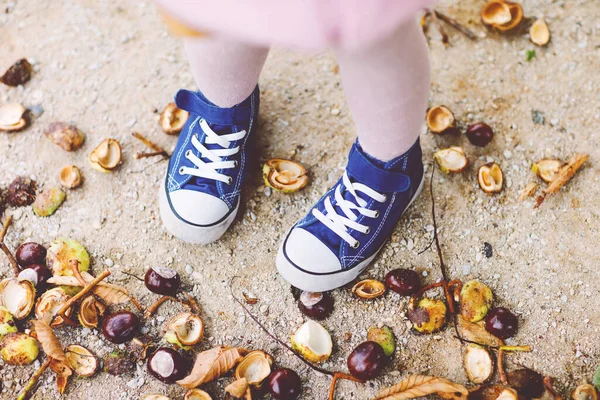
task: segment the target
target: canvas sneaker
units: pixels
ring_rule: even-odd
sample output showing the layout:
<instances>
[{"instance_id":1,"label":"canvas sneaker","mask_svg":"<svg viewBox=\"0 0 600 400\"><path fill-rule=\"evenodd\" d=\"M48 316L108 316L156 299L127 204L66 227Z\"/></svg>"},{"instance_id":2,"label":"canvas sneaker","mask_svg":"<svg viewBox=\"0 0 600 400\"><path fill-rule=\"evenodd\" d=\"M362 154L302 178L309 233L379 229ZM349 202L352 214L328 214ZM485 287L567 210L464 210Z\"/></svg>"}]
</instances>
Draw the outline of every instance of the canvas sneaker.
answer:
<instances>
[{"instance_id":1,"label":"canvas sneaker","mask_svg":"<svg viewBox=\"0 0 600 400\"><path fill-rule=\"evenodd\" d=\"M401 216L417 197L423 187L423 168L421 147L419 140L404 154L388 162L379 161L367 155L356 141L350 152L346 169L339 181L317 202L308 214L294 225L285 238L278 252L276 263L279 272L290 284L305 291L322 292L340 287L354 280L372 261L390 236Z\"/></svg>"},{"instance_id":2,"label":"canvas sneaker","mask_svg":"<svg viewBox=\"0 0 600 400\"><path fill-rule=\"evenodd\" d=\"M165 180L160 189L160 212L163 223L168 231L175 236L187 242L206 244L219 239L233 222L239 206L241 189L247 173L248 156L246 146L248 139L255 128L259 105L259 91L258 86L247 100L231 108L220 108L211 103L199 92L180 90L175 97L175 104L181 109L188 111L190 115L180 134L176 147L170 159Z\"/></svg>"}]
</instances>

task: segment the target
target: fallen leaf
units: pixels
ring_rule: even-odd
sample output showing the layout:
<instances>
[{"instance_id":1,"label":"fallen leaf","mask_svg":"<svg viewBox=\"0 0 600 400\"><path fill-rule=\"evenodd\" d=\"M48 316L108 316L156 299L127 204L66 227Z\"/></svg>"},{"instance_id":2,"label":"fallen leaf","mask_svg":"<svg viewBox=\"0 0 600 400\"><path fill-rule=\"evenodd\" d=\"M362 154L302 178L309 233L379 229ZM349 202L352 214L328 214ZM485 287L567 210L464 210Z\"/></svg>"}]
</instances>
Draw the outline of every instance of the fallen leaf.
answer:
<instances>
[{"instance_id":1,"label":"fallen leaf","mask_svg":"<svg viewBox=\"0 0 600 400\"><path fill-rule=\"evenodd\" d=\"M496 347L505 345L503 341L490 333L481 326L477 324L470 322L460 315L457 315L457 326L459 333L463 338L476 343L483 345L492 346Z\"/></svg>"},{"instance_id":2,"label":"fallen leaf","mask_svg":"<svg viewBox=\"0 0 600 400\"><path fill-rule=\"evenodd\" d=\"M538 187L538 184L534 182L530 182L532 183L528 183L521 193L518 198L519 201L523 201L532 196L536 191Z\"/></svg>"},{"instance_id":3,"label":"fallen leaf","mask_svg":"<svg viewBox=\"0 0 600 400\"><path fill-rule=\"evenodd\" d=\"M52 329L45 321L37 320L33 320L32 323L35 329L36 334L38 340L47 356L57 361L63 361L67 359L61 345L60 341L56 337Z\"/></svg>"},{"instance_id":4,"label":"fallen leaf","mask_svg":"<svg viewBox=\"0 0 600 400\"><path fill-rule=\"evenodd\" d=\"M73 373L69 366L67 365L65 361L59 361L52 358L50 362L50 367L56 374L56 379L57 389L60 394L63 394L65 390L67 385L68 379Z\"/></svg>"},{"instance_id":5,"label":"fallen leaf","mask_svg":"<svg viewBox=\"0 0 600 400\"><path fill-rule=\"evenodd\" d=\"M380 392L374 400L406 400L429 395L435 393L446 399L461 399L466 400L468 395L468 390L463 386L455 383L443 378L419 375L410 375L399 383Z\"/></svg>"},{"instance_id":6,"label":"fallen leaf","mask_svg":"<svg viewBox=\"0 0 600 400\"><path fill-rule=\"evenodd\" d=\"M191 389L205 383L210 382L220 377L232 369L243 357L247 350L238 348L222 346L219 346L203 352L197 355L195 363L191 372L188 376L176 382L187 389Z\"/></svg>"}]
</instances>

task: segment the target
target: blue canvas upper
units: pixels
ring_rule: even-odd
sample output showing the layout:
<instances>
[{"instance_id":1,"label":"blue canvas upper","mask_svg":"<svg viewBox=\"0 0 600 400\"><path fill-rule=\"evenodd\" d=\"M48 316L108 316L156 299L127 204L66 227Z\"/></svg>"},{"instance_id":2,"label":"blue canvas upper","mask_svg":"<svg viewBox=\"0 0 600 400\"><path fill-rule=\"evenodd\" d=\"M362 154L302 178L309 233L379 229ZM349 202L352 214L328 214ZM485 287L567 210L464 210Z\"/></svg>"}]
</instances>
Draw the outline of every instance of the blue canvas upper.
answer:
<instances>
[{"instance_id":1,"label":"blue canvas upper","mask_svg":"<svg viewBox=\"0 0 600 400\"><path fill-rule=\"evenodd\" d=\"M201 92L194 92L182 89L175 95L175 102L178 108L188 111L190 115L180 134L177 144L170 159L165 184L167 195L175 191L183 189L207 193L224 201L231 212L235 209L238 203L242 185L248 170L248 157L246 145L249 137L255 128L259 105L259 88L257 87L254 91L245 101L231 108L220 108L211 103ZM205 143L206 134L201 130L200 123L201 119L205 120L213 131L219 135L229 134L244 130L248 133L244 138L230 143L230 148L240 146L240 151L232 156L223 157L223 160L237 160L237 167L218 171L226 174L232 178L231 184L181 173L178 171L183 167L193 168L194 164L184 156L188 150L204 161L210 161L202 156L190 141L195 134L201 143ZM218 144L204 144L210 150L220 148ZM170 204L173 212L178 213Z\"/></svg>"},{"instance_id":2,"label":"blue canvas upper","mask_svg":"<svg viewBox=\"0 0 600 400\"><path fill-rule=\"evenodd\" d=\"M294 228L302 228L318 238L337 256L343 270L352 268L377 252L389 237L401 216L415 195L423 177L422 151L418 139L413 146L404 154L388 162L383 162L367 155L356 140L349 154L346 171L351 182L359 182L386 196L386 201L381 203L365 196L367 203L366 208L379 211L379 218L371 218L361 215L355 221L370 227L370 233L364 233L348 228L349 234L361 244L355 249L315 217L312 212L315 208L326 214L324 202L326 198L330 196L333 207L339 211L334 195L334 190L340 184L344 198L349 200L353 199L353 195L346 190L341 178L316 204L303 219L297 222ZM286 253L287 259L293 263L289 258Z\"/></svg>"}]
</instances>

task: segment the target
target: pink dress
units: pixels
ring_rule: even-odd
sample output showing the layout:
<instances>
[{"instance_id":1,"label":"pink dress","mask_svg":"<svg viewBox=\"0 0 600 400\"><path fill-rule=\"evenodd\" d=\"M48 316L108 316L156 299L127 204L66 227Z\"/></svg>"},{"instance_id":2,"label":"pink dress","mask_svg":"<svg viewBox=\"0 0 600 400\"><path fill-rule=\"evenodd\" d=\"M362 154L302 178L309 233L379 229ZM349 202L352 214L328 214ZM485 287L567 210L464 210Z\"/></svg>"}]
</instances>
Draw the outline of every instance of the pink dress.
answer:
<instances>
[{"instance_id":1,"label":"pink dress","mask_svg":"<svg viewBox=\"0 0 600 400\"><path fill-rule=\"evenodd\" d=\"M400 24L410 18L414 18L419 10L432 4L436 0L155 0L161 9L179 22L188 27L202 32L222 34L235 39L264 46L279 45L309 49L334 47L339 48L358 48L373 42L391 33Z\"/></svg>"}]
</instances>

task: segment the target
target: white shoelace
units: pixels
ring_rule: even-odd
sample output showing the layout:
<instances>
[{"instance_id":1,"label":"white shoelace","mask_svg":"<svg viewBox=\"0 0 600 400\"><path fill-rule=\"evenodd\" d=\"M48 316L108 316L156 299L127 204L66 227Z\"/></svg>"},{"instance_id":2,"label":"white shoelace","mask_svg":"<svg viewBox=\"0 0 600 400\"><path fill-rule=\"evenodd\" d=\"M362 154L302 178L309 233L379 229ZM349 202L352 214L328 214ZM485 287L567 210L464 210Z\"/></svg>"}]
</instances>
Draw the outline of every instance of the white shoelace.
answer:
<instances>
[{"instance_id":1,"label":"white shoelace","mask_svg":"<svg viewBox=\"0 0 600 400\"><path fill-rule=\"evenodd\" d=\"M369 202L358 196L357 192L361 192L378 202L382 203L387 200L387 196L379 193L365 185L357 182L352 183L345 171L343 177L343 182L346 188L354 197L354 202L343 198L340 184L335 190L335 196L336 204L346 216L339 215L332 204L330 197L325 198L325 205L326 215L317 209L313 209L312 213L316 218L344 240L353 248L358 248L360 242L348 233L348 228L353 229L365 234L370 233L370 227L356 222L359 216L353 210L369 218L378 218L380 213L376 210L372 210L365 208Z\"/></svg>"},{"instance_id":2,"label":"white shoelace","mask_svg":"<svg viewBox=\"0 0 600 400\"><path fill-rule=\"evenodd\" d=\"M240 146L229 148L231 143L244 138L247 132L244 130L235 133L223 135L218 135L212 130L204 119L200 119L200 126L202 130L206 135L205 144L218 144L223 149L209 149L200 142L197 133L193 135L191 141L192 145L200 154L202 158L209 159L205 162L189 150L185 152L185 157L193 163L195 167L181 167L178 172L182 175L186 174L202 178L213 179L225 183L229 185L233 183L233 178L225 174L216 171L220 169L229 169L237 167L237 161L233 160L224 161L222 157L225 157L237 154L240 150Z\"/></svg>"}]
</instances>

